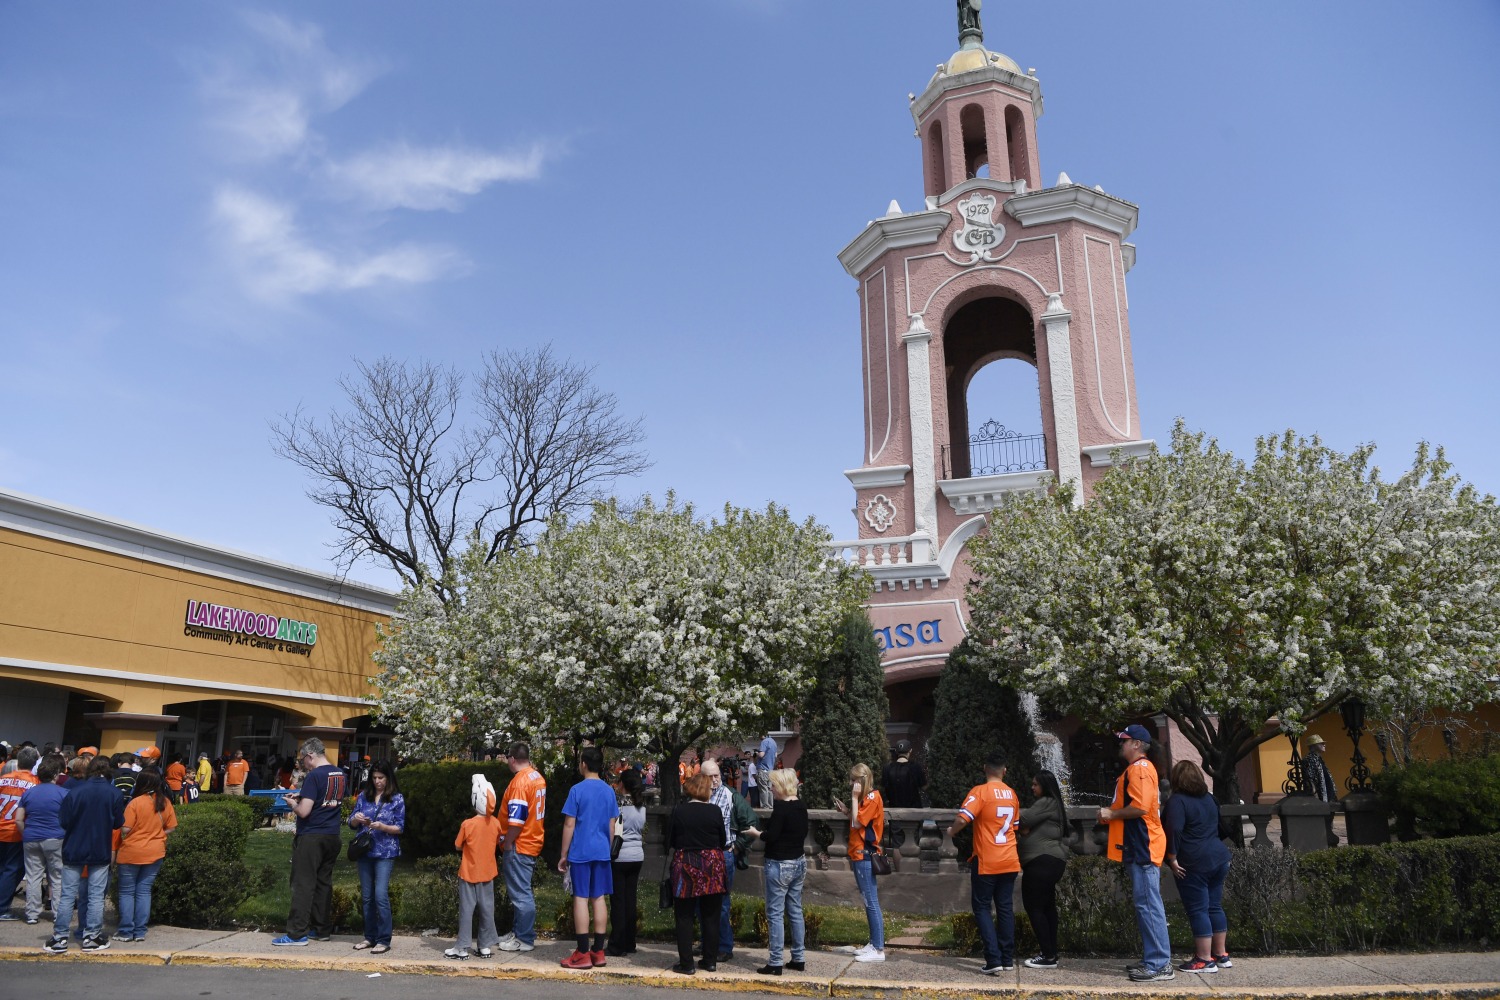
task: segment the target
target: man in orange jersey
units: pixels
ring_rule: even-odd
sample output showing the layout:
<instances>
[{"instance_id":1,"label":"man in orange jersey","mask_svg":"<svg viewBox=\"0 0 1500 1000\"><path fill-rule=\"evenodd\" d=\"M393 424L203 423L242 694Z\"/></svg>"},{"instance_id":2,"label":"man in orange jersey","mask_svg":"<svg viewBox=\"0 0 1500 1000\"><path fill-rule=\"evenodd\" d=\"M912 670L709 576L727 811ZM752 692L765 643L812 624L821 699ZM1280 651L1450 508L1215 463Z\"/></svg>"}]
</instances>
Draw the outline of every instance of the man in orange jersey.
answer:
<instances>
[{"instance_id":1,"label":"man in orange jersey","mask_svg":"<svg viewBox=\"0 0 1500 1000\"><path fill-rule=\"evenodd\" d=\"M22 796L39 780L31 771L41 757L35 747L23 746L16 754L16 769L0 777L0 920L18 920L10 908L22 875L23 861L23 832L16 822L16 815Z\"/></svg>"},{"instance_id":2,"label":"man in orange jersey","mask_svg":"<svg viewBox=\"0 0 1500 1000\"><path fill-rule=\"evenodd\" d=\"M250 769L250 763L246 761L242 750L235 750L232 758L225 767L224 784L224 793L227 795L244 796L246 779Z\"/></svg>"},{"instance_id":3,"label":"man in orange jersey","mask_svg":"<svg viewBox=\"0 0 1500 1000\"><path fill-rule=\"evenodd\" d=\"M502 813L505 826L503 874L514 915L512 931L499 940L499 949L512 952L528 952L534 950L536 905L532 885L534 867L543 845L543 825L546 803L546 781L530 761L528 744L517 741L508 746L506 758L513 775L498 806Z\"/></svg>"},{"instance_id":4,"label":"man in orange jersey","mask_svg":"<svg viewBox=\"0 0 1500 1000\"><path fill-rule=\"evenodd\" d=\"M1171 963L1168 928L1160 892L1160 867L1165 854L1166 840L1160 820L1158 772L1147 756L1152 742L1151 733L1142 725L1131 725L1117 735L1126 766L1117 783L1112 805L1099 809L1099 822L1108 824L1107 857L1125 865L1131 880L1133 899L1143 943L1143 962L1126 968L1131 979L1138 982L1162 981L1176 978Z\"/></svg>"},{"instance_id":5,"label":"man in orange jersey","mask_svg":"<svg viewBox=\"0 0 1500 1000\"><path fill-rule=\"evenodd\" d=\"M175 803L180 801L184 781L187 779L187 769L180 755L175 755L165 769L165 778L171 801Z\"/></svg>"},{"instance_id":6,"label":"man in orange jersey","mask_svg":"<svg viewBox=\"0 0 1500 1000\"><path fill-rule=\"evenodd\" d=\"M973 823L974 866L971 876L971 907L984 945L985 963L980 972L989 975L1014 970L1014 938L1013 897L1015 883L1020 866L1015 840L1015 824L1021 806L1014 792L1004 781L1006 767L1004 755L993 751L985 760L986 782L969 790L948 833L950 838L968 824Z\"/></svg>"}]
</instances>

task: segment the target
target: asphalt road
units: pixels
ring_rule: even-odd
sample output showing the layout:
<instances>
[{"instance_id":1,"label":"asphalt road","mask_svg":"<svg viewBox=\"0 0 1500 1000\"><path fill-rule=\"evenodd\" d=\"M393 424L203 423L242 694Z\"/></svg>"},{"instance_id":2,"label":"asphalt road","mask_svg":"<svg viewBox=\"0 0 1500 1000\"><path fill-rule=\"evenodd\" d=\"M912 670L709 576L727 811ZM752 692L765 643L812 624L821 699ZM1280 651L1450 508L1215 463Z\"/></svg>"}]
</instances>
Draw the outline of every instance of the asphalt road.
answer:
<instances>
[{"instance_id":1,"label":"asphalt road","mask_svg":"<svg viewBox=\"0 0 1500 1000\"><path fill-rule=\"evenodd\" d=\"M105 1000L195 1000L207 997L228 1000L424 1000L493 1000L502 993L509 1000L557 1000L559 984L545 981L498 981L490 979L385 973L370 979L366 973L236 968L232 967L96 964L80 961L0 961L0 1000L30 1000L95 997ZM575 991L586 1000L646 1000L661 995L684 998L712 995L715 991L672 989L600 983Z\"/></svg>"}]
</instances>

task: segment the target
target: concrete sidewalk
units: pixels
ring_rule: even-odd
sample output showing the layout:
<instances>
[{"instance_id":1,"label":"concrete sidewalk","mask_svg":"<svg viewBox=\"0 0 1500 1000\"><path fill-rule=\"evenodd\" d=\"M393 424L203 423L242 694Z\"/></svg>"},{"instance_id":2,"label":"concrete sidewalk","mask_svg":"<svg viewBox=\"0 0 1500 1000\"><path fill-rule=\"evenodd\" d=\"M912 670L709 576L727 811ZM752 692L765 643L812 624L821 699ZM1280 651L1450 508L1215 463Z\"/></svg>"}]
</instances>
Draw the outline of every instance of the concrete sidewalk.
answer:
<instances>
[{"instance_id":1,"label":"concrete sidewalk","mask_svg":"<svg viewBox=\"0 0 1500 1000\"><path fill-rule=\"evenodd\" d=\"M572 948L571 942L543 941L528 955L497 952L495 958L454 961L442 956L451 938L397 936L389 953L376 957L351 950L358 936L345 936L299 948L272 948L270 933L152 927L147 943L113 944L107 951L83 954L75 941L67 955L49 955L40 950L51 925L0 922L0 959L66 964L73 962L193 965L319 969L364 974L377 971L491 978L615 983L813 996L915 997L992 995L1049 997L1063 995L1209 997L1323 996L1352 998L1406 996L1500 998L1500 953L1444 953L1236 959L1235 967L1210 976L1179 973L1174 981L1134 985L1123 974L1124 959L1065 959L1057 970L1024 969L991 978L979 973L980 961L908 949L890 949L885 963L855 963L851 956L829 951L809 952L806 973L769 977L754 972L765 960L765 949L741 947L732 962L720 963L717 972L686 977L668 971L676 950L660 943L644 944L634 957L610 960L607 967L585 973L564 970L558 963Z\"/></svg>"}]
</instances>

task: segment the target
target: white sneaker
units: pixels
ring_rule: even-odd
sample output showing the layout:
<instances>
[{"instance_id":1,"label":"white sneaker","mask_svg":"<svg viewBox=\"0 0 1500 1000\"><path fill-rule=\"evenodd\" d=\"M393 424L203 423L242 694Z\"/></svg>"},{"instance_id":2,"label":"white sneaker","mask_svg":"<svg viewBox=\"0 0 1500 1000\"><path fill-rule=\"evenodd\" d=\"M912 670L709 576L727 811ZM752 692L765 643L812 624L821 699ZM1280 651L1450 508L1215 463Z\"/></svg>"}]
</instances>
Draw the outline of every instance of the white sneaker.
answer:
<instances>
[{"instance_id":1,"label":"white sneaker","mask_svg":"<svg viewBox=\"0 0 1500 1000\"><path fill-rule=\"evenodd\" d=\"M513 936L507 940L501 940L497 946L499 950L509 952L530 952L534 950L535 946L521 941Z\"/></svg>"},{"instance_id":2,"label":"white sneaker","mask_svg":"<svg viewBox=\"0 0 1500 1000\"><path fill-rule=\"evenodd\" d=\"M445 950L443 954L447 958L459 960L465 960L469 957L468 950L464 948L454 947Z\"/></svg>"},{"instance_id":3,"label":"white sneaker","mask_svg":"<svg viewBox=\"0 0 1500 1000\"><path fill-rule=\"evenodd\" d=\"M500 936L497 942L497 945L502 945L507 941L514 940L516 936L513 931L512 931Z\"/></svg>"},{"instance_id":4,"label":"white sneaker","mask_svg":"<svg viewBox=\"0 0 1500 1000\"><path fill-rule=\"evenodd\" d=\"M856 953L855 957L855 961L860 962L885 962L885 951L871 948L870 950Z\"/></svg>"}]
</instances>

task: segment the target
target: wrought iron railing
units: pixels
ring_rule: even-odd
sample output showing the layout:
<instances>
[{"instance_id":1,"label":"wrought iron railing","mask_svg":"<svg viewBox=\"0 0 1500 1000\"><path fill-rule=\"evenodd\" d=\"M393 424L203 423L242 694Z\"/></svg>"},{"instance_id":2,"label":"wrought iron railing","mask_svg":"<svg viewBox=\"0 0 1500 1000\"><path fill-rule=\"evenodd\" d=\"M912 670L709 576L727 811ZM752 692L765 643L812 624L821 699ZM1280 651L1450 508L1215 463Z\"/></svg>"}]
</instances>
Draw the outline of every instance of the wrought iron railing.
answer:
<instances>
[{"instance_id":1,"label":"wrought iron railing","mask_svg":"<svg viewBox=\"0 0 1500 1000\"><path fill-rule=\"evenodd\" d=\"M969 466L967 478L1047 469L1046 438L1044 434L1024 434L1008 429L991 418L982 424L969 436ZM950 479L955 475L948 444L942 447L944 477Z\"/></svg>"}]
</instances>

